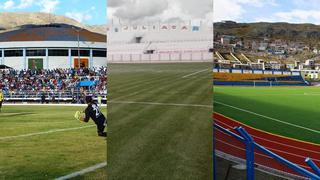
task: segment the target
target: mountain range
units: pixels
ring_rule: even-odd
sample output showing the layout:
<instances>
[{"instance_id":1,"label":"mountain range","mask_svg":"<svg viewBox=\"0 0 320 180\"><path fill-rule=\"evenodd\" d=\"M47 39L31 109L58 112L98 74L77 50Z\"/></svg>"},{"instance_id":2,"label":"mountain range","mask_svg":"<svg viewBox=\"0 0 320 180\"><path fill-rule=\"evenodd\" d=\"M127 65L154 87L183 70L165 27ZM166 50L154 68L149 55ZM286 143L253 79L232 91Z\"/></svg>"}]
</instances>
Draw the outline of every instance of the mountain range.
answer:
<instances>
[{"instance_id":1,"label":"mountain range","mask_svg":"<svg viewBox=\"0 0 320 180\"><path fill-rule=\"evenodd\" d=\"M272 23L263 22L251 23L238 23L231 21L222 22L214 23L214 32L216 37L220 35L230 35L234 36L248 40L257 40L267 38L272 40L277 39L281 39L287 41L299 41L311 44L319 44L320 38L320 25L310 24L292 24L284 22Z\"/></svg>"},{"instance_id":2,"label":"mountain range","mask_svg":"<svg viewBox=\"0 0 320 180\"><path fill-rule=\"evenodd\" d=\"M18 12L20 13L14 12L1 12L0 15L0 32L14 30L12 29L17 29L25 25L30 25L30 24L34 25L55 24L66 24L75 26L83 28L90 31L102 34L106 34L106 25L86 25L79 22L73 19L64 16L45 13L24 13Z\"/></svg>"}]
</instances>

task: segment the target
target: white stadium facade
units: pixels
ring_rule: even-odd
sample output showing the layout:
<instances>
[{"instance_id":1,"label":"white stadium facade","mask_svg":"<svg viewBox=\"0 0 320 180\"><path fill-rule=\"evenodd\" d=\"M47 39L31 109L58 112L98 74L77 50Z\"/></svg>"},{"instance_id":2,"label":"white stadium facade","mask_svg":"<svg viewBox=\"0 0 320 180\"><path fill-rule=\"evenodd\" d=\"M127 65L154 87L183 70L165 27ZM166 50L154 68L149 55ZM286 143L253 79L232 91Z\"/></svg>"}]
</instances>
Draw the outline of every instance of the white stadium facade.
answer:
<instances>
[{"instance_id":1,"label":"white stadium facade","mask_svg":"<svg viewBox=\"0 0 320 180\"><path fill-rule=\"evenodd\" d=\"M161 23L150 25L129 25L113 24L113 23L107 26L108 32L108 62L119 63L136 63L169 62L212 62L213 56L213 27L208 26L203 24L196 26L189 24L159 24Z\"/></svg>"},{"instance_id":2,"label":"white stadium facade","mask_svg":"<svg viewBox=\"0 0 320 180\"><path fill-rule=\"evenodd\" d=\"M47 69L89 67L87 68L106 66L106 58L107 54L106 52L107 44L105 35L92 32L73 26L62 24L53 24L49 25L27 25L18 29L1 33L0 34L0 65L4 65L18 70L25 69L31 69L35 68L40 69Z\"/></svg>"}]
</instances>

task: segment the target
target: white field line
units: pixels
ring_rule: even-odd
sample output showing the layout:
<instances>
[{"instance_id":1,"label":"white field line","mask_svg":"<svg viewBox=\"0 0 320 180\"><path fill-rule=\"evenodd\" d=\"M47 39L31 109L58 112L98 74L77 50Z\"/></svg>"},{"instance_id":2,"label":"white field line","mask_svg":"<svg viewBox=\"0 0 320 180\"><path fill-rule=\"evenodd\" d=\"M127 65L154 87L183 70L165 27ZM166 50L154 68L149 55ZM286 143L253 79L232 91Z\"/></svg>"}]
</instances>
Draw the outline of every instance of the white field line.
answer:
<instances>
[{"instance_id":1,"label":"white field line","mask_svg":"<svg viewBox=\"0 0 320 180\"><path fill-rule=\"evenodd\" d=\"M13 136L8 136L0 137L0 140L14 139L19 138L34 136L38 135L49 134L59 132L69 131L82 129L87 128L89 128L94 126L96 125L87 125L89 126L85 126L72 128L56 129L48 131L32 133L19 135Z\"/></svg>"},{"instance_id":2,"label":"white field line","mask_svg":"<svg viewBox=\"0 0 320 180\"><path fill-rule=\"evenodd\" d=\"M182 77L183 78L184 78L197 74L208 70L209 69L204 69L190 74L188 74Z\"/></svg>"},{"instance_id":3,"label":"white field line","mask_svg":"<svg viewBox=\"0 0 320 180\"><path fill-rule=\"evenodd\" d=\"M194 104L187 104L171 103L167 103L151 102L143 102L127 101L109 101L109 103L122 104L136 104L151 105L168 106L174 106L191 107L201 107L212 108L212 106L210 105Z\"/></svg>"},{"instance_id":4,"label":"white field line","mask_svg":"<svg viewBox=\"0 0 320 180\"><path fill-rule=\"evenodd\" d=\"M31 104L25 103L13 104L7 103L9 104L3 104L3 106L53 106L68 107L85 107L88 105L86 104ZM105 107L106 107L106 104L103 104L100 106Z\"/></svg>"},{"instance_id":5,"label":"white field line","mask_svg":"<svg viewBox=\"0 0 320 180\"><path fill-rule=\"evenodd\" d=\"M107 164L108 163L104 162L87 168L81 170L70 174L68 175L57 178L54 180L65 180L70 179L75 177L80 176L84 174L89 173L101 168L105 167Z\"/></svg>"},{"instance_id":6,"label":"white field line","mask_svg":"<svg viewBox=\"0 0 320 180\"><path fill-rule=\"evenodd\" d=\"M238 94L241 95L243 97L260 97L264 96L262 97L271 96L282 96L285 94L262 94L252 95L248 95ZM286 94L286 96L305 96L314 95L318 95L316 96L320 95L320 94ZM217 93L215 96L219 96Z\"/></svg>"},{"instance_id":7,"label":"white field line","mask_svg":"<svg viewBox=\"0 0 320 180\"><path fill-rule=\"evenodd\" d=\"M274 118L260 114L247 110L240 108L227 104L221 102L215 101L214 101L215 103L225 106L235 109L251 114L265 118L270 120L275 121L279 123L285 124L290 126L302 129L316 133L320 134L320 131L312 129L302 126L294 124L279 120L279 119Z\"/></svg>"}]
</instances>

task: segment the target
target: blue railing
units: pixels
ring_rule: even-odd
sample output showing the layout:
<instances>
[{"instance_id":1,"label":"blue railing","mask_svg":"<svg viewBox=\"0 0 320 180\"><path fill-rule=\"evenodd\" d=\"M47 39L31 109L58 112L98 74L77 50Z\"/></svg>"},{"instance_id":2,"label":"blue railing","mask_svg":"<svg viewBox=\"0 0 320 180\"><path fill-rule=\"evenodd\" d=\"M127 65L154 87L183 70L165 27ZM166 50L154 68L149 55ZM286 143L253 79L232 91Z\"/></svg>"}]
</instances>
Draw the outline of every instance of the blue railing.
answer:
<instances>
[{"instance_id":1,"label":"blue railing","mask_svg":"<svg viewBox=\"0 0 320 180\"><path fill-rule=\"evenodd\" d=\"M261 70L247 69L229 68L213 68L213 72L219 72L236 73L241 73L260 74L264 74L281 75L285 75L292 76L290 75L297 76L301 76L301 72L299 71L291 71L273 70Z\"/></svg>"},{"instance_id":2,"label":"blue railing","mask_svg":"<svg viewBox=\"0 0 320 180\"><path fill-rule=\"evenodd\" d=\"M247 172L246 170L247 176L247 180L254 180L254 150L255 148L259 150L265 154L266 155L272 158L278 162L284 165L295 172L303 176L312 180L320 180L320 170L318 166L311 160L313 159L307 158L305 160L306 164L308 164L315 173L313 173L301 167L296 164L291 162L267 149L261 145L255 142L253 138L250 135L244 128L240 127L235 128L235 130L241 135L239 135L228 130L214 123L214 127L217 131L218 130L235 138L241 142L244 143L246 151L246 158ZM217 164L215 163L214 164L214 173L217 171L215 169ZM216 180L216 174L214 174L215 179ZM214 163L215 161L216 163L215 158L214 156ZM214 154L215 156L215 151Z\"/></svg>"}]
</instances>

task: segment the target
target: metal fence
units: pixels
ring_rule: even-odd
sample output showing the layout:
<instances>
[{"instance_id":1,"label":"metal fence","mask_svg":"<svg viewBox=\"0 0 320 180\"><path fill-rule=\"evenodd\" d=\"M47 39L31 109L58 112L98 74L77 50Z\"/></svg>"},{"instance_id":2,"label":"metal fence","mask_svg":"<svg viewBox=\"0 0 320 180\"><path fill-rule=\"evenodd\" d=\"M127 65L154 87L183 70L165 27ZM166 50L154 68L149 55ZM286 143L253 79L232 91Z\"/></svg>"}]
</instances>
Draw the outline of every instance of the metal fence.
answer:
<instances>
[{"instance_id":1,"label":"metal fence","mask_svg":"<svg viewBox=\"0 0 320 180\"><path fill-rule=\"evenodd\" d=\"M86 95L92 94L93 95L93 99L98 101L98 100L105 104L107 100L107 91L102 91L98 92L92 91L80 91L76 90L78 91L48 91L44 92L40 91L37 92L33 91L24 91L8 92L4 93L4 99L6 102L13 103L22 103L26 102L35 103L78 103L82 104L85 103L84 99Z\"/></svg>"},{"instance_id":2,"label":"metal fence","mask_svg":"<svg viewBox=\"0 0 320 180\"><path fill-rule=\"evenodd\" d=\"M288 179L305 179L320 180L320 171L319 167L320 163L320 145L311 144L283 137L272 135L272 134L257 130L241 124L219 114L214 114L215 123L214 124L214 169L218 166L216 159L217 156L244 165L246 170L246 176L247 180L251 180L255 179L255 169L261 170L270 174L284 177ZM216 171L214 171L215 180L217 180Z\"/></svg>"}]
</instances>

